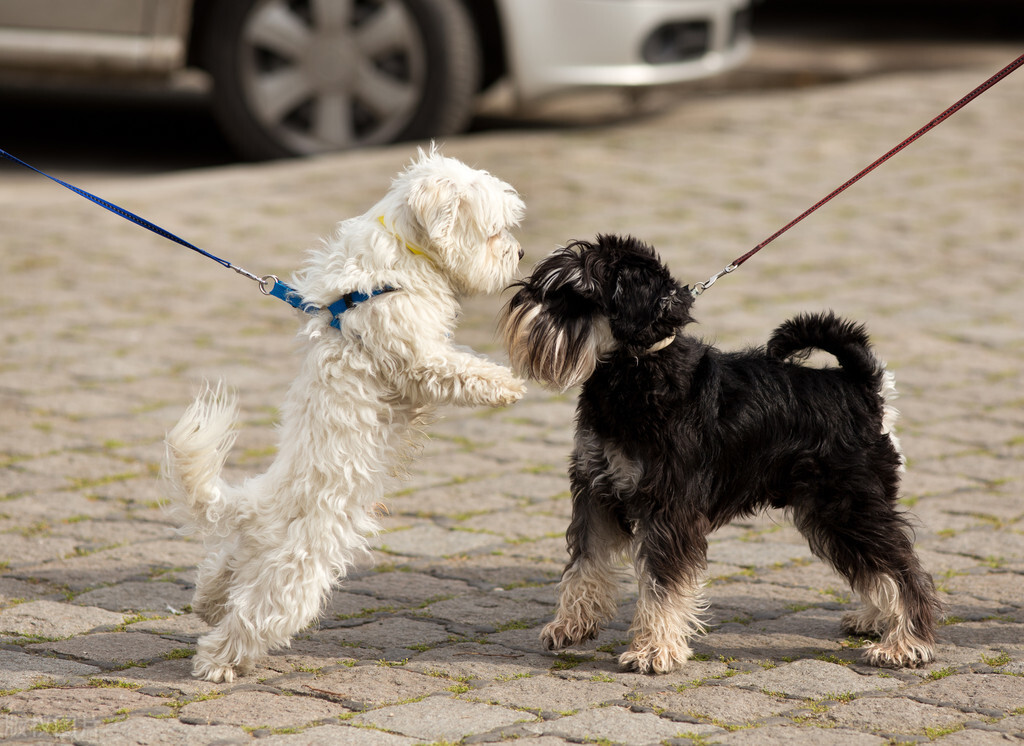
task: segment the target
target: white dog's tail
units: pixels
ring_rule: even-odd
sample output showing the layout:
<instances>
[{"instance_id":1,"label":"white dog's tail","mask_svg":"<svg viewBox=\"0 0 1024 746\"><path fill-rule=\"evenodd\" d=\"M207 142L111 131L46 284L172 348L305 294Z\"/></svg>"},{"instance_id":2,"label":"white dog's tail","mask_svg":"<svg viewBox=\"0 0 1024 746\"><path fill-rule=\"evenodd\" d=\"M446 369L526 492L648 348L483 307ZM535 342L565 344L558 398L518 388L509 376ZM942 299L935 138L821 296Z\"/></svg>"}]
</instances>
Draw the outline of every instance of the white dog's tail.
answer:
<instances>
[{"instance_id":1,"label":"white dog's tail","mask_svg":"<svg viewBox=\"0 0 1024 746\"><path fill-rule=\"evenodd\" d=\"M215 533L224 516L232 509L230 502L230 488L220 478L221 470L237 436L234 426L237 414L237 399L225 391L220 383L213 389L207 384L166 437L166 453L164 465L164 476L175 497L171 510L185 525L185 530L196 529L204 533Z\"/></svg>"}]
</instances>

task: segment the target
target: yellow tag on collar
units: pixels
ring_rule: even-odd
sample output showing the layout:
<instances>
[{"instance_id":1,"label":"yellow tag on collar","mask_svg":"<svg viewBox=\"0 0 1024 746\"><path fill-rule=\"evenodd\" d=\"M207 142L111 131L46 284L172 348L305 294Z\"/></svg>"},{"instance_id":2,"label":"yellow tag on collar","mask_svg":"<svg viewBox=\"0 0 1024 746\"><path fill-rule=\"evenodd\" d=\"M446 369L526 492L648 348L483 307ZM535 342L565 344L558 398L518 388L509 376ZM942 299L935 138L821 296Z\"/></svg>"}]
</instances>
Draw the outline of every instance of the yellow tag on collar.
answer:
<instances>
[{"instance_id":1,"label":"yellow tag on collar","mask_svg":"<svg viewBox=\"0 0 1024 746\"><path fill-rule=\"evenodd\" d=\"M420 247L406 240L397 233L398 232L391 231L395 238L403 242L407 250L416 255L427 256L426 252ZM377 218L378 220L383 227L387 228L385 217L382 215Z\"/></svg>"}]
</instances>

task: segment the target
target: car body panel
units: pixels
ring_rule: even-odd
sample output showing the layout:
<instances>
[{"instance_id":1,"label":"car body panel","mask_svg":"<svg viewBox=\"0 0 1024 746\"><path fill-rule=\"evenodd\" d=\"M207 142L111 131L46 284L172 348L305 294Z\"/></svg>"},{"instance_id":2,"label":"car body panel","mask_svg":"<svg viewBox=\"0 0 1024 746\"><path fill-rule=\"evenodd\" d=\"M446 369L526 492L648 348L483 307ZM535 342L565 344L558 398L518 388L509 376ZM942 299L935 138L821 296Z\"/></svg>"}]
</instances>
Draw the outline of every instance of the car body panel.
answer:
<instances>
[{"instance_id":1,"label":"car body panel","mask_svg":"<svg viewBox=\"0 0 1024 746\"><path fill-rule=\"evenodd\" d=\"M0 70L50 72L66 75L148 75L169 73L184 66L191 0L4 0L0 5Z\"/></svg>"}]
</instances>

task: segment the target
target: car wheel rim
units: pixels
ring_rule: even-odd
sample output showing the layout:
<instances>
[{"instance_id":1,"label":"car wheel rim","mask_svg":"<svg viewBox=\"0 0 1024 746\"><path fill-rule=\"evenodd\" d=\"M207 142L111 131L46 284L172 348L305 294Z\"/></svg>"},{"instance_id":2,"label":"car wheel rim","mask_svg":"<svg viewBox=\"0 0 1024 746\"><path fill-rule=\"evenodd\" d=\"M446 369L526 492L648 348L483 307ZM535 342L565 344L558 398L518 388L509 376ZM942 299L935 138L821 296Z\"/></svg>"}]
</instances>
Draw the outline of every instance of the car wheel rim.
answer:
<instances>
[{"instance_id":1,"label":"car wheel rim","mask_svg":"<svg viewBox=\"0 0 1024 746\"><path fill-rule=\"evenodd\" d=\"M397 137L412 119L424 94L426 75L426 54L422 35L410 11L401 0L263 0L255 4L243 27L239 48L242 89L253 116L270 135L296 153L310 153L389 142Z\"/></svg>"}]
</instances>

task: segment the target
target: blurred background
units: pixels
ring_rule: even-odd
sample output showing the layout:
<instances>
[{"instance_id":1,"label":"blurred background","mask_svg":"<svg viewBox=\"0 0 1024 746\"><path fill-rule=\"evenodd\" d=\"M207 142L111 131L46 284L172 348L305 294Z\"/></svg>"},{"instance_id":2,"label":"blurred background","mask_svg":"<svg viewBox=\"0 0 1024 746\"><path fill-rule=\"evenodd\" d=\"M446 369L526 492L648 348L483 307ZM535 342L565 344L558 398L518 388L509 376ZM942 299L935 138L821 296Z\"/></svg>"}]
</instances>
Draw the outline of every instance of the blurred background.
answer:
<instances>
[{"instance_id":1,"label":"blurred background","mask_svg":"<svg viewBox=\"0 0 1024 746\"><path fill-rule=\"evenodd\" d=\"M673 9L656 18L636 14L637 4L566 0L501 0L461 3L457 0L199 0L97 0L4 0L0 14L0 147L41 167L61 170L141 173L198 168L458 133L608 126L680 106L697 107L709 97L771 89L819 86L890 72L986 65L996 70L1020 54L1024 37L1024 4L1018 0L860 0L701 0L659 3ZM350 91L335 106L333 118L318 91ZM597 5L612 9L602 18L586 12ZM95 40L115 40L113 54ZM168 38L153 35L160 26Z\"/></svg>"}]
</instances>

